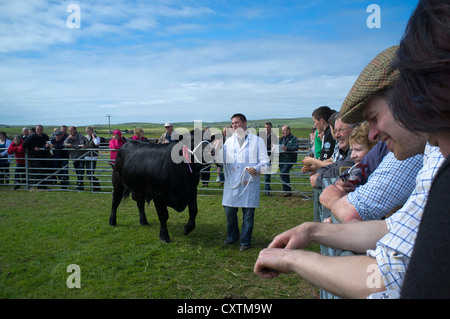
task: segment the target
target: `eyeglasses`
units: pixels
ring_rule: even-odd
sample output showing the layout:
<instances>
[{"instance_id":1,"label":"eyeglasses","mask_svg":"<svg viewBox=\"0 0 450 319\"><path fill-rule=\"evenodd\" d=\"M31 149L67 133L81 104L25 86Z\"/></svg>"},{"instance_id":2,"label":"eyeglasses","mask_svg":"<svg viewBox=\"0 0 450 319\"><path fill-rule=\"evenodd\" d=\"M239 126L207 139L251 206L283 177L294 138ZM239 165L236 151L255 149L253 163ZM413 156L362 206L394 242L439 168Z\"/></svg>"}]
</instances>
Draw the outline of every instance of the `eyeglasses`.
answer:
<instances>
[{"instance_id":1,"label":"eyeglasses","mask_svg":"<svg viewBox=\"0 0 450 319\"><path fill-rule=\"evenodd\" d=\"M345 128L341 128L337 130L334 130L335 135L337 132L342 132L351 128L349 127Z\"/></svg>"}]
</instances>

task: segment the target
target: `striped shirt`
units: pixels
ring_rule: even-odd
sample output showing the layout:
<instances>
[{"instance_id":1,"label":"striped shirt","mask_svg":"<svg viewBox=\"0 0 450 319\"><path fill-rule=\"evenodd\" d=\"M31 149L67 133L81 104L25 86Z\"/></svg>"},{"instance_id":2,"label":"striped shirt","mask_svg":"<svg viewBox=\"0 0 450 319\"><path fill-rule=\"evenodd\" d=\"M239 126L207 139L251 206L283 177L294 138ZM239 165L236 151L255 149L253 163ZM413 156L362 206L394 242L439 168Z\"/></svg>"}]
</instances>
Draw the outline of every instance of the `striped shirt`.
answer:
<instances>
[{"instance_id":1,"label":"striped shirt","mask_svg":"<svg viewBox=\"0 0 450 319\"><path fill-rule=\"evenodd\" d=\"M402 206L407 200L414 190L416 177L423 164L423 154L414 156L402 161L396 159L393 153L389 152L384 158L377 168L369 177L367 183L356 188L355 191L348 193L347 199L354 207L363 220L380 220L387 215L393 210Z\"/></svg>"},{"instance_id":2,"label":"striped shirt","mask_svg":"<svg viewBox=\"0 0 450 319\"><path fill-rule=\"evenodd\" d=\"M416 179L415 189L403 207L390 217L386 219L386 225L389 232L378 241L376 249L366 251L369 256L376 258L378 266L382 274L385 285L388 290L399 290L403 281L407 266L412 253L413 247L432 181L444 159L438 147L433 147L427 143L423 158L423 167L419 172Z\"/></svg>"}]
</instances>

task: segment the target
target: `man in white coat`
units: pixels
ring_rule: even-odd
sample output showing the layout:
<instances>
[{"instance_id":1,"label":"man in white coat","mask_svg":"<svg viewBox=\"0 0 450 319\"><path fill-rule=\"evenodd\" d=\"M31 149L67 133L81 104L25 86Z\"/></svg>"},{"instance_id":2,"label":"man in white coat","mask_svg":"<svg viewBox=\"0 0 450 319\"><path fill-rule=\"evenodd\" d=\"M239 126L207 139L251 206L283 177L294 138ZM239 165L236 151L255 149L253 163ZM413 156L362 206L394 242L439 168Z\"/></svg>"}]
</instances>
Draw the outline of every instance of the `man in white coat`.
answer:
<instances>
[{"instance_id":1,"label":"man in white coat","mask_svg":"<svg viewBox=\"0 0 450 319\"><path fill-rule=\"evenodd\" d=\"M240 241L240 251L244 251L251 248L251 240L253 228L255 208L259 206L260 194L260 180L259 175L264 172L269 165L269 159L266 147L263 139L252 133L247 130L247 122L246 117L242 114L234 114L231 119L232 123L233 135L227 139L220 155L223 162L225 177L225 181L222 204L225 210L227 221L227 238L224 243L228 245ZM240 206L242 208L243 216L242 231L240 235L239 231L237 213Z\"/></svg>"}]
</instances>

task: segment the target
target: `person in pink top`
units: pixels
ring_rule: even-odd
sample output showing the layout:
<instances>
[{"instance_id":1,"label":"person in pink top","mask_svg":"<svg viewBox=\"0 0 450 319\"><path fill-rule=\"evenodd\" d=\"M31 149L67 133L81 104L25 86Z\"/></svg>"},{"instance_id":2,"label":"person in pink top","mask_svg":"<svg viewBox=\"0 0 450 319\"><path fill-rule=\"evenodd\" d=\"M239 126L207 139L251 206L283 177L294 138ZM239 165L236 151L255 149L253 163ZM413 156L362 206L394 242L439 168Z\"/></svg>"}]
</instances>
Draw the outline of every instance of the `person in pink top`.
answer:
<instances>
[{"instance_id":1,"label":"person in pink top","mask_svg":"<svg viewBox=\"0 0 450 319\"><path fill-rule=\"evenodd\" d=\"M123 144L124 144L120 130L115 130L113 133L113 139L110 140L109 145L110 150L111 148L110 154L110 158L111 160L110 165L114 167L118 151Z\"/></svg>"},{"instance_id":2,"label":"person in pink top","mask_svg":"<svg viewBox=\"0 0 450 319\"><path fill-rule=\"evenodd\" d=\"M135 129L134 134L132 138L134 140L138 140L148 142L148 140L145 136L144 138L144 131L143 129L138 127L138 128Z\"/></svg>"}]
</instances>

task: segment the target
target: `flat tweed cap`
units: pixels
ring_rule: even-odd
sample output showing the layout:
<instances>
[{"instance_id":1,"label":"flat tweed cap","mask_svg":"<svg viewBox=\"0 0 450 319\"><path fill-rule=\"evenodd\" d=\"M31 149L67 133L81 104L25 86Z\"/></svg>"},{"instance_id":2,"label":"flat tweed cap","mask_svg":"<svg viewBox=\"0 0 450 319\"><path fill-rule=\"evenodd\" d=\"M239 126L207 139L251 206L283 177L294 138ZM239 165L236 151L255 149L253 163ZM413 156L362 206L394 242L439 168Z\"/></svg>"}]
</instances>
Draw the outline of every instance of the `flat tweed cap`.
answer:
<instances>
[{"instance_id":1,"label":"flat tweed cap","mask_svg":"<svg viewBox=\"0 0 450 319\"><path fill-rule=\"evenodd\" d=\"M374 94L388 87L392 86L397 80L399 76L399 71L393 68L391 64L396 57L396 53L399 47L398 45L389 48L377 55L363 70L357 79L342 105L340 112L342 121L348 124L360 123L364 121L361 113L361 109Z\"/></svg>"}]
</instances>

